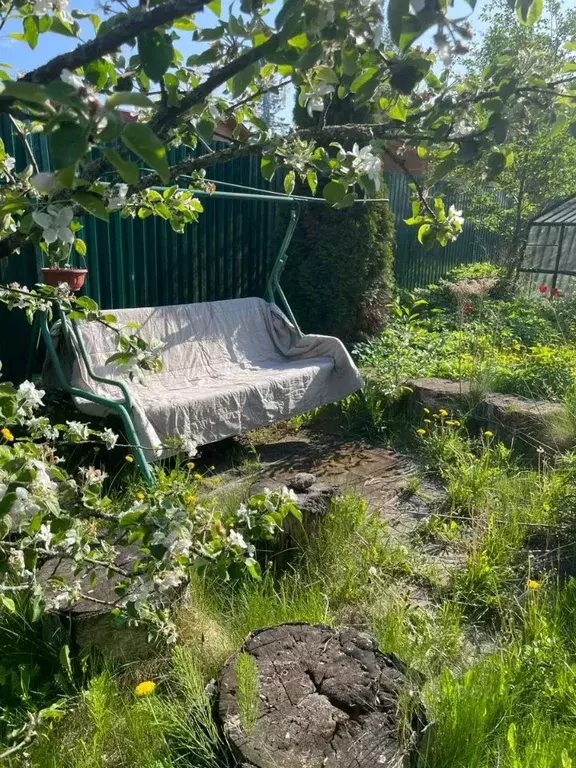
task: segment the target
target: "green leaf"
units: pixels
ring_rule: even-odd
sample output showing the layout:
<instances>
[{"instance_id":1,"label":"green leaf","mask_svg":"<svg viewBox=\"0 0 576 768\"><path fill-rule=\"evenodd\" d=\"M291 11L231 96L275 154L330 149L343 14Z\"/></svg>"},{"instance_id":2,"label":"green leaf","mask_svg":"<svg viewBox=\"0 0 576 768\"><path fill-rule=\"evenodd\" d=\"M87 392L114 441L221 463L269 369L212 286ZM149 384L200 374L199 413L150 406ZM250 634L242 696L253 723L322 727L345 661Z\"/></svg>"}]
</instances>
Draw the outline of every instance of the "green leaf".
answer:
<instances>
[{"instance_id":1,"label":"green leaf","mask_svg":"<svg viewBox=\"0 0 576 768\"><path fill-rule=\"evenodd\" d=\"M136 184L139 179L139 168L134 162L128 161L121 157L116 150L109 148L103 148L103 152L108 160L114 165L123 181L129 184Z\"/></svg>"},{"instance_id":2,"label":"green leaf","mask_svg":"<svg viewBox=\"0 0 576 768\"><path fill-rule=\"evenodd\" d=\"M87 252L87 248L86 244L82 239L76 238L73 244L75 250L81 257L85 257Z\"/></svg>"},{"instance_id":3,"label":"green leaf","mask_svg":"<svg viewBox=\"0 0 576 768\"><path fill-rule=\"evenodd\" d=\"M100 219L107 222L109 218L109 213L101 198L93 194L81 191L75 191L72 196L72 199L83 207L87 211L91 214Z\"/></svg>"},{"instance_id":4,"label":"green leaf","mask_svg":"<svg viewBox=\"0 0 576 768\"><path fill-rule=\"evenodd\" d=\"M37 44L39 35L39 29L38 20L33 16L26 16L23 21L24 36L30 48L35 49Z\"/></svg>"},{"instance_id":5,"label":"green leaf","mask_svg":"<svg viewBox=\"0 0 576 768\"><path fill-rule=\"evenodd\" d=\"M154 30L139 35L138 40L138 51L144 72L152 81L160 81L162 77L171 64L174 56L174 50L171 38L166 34Z\"/></svg>"},{"instance_id":6,"label":"green leaf","mask_svg":"<svg viewBox=\"0 0 576 768\"><path fill-rule=\"evenodd\" d=\"M490 117L488 123L488 127L492 130L495 142L498 144L504 143L506 139L508 131L508 121L498 113L493 113Z\"/></svg>"},{"instance_id":7,"label":"green leaf","mask_svg":"<svg viewBox=\"0 0 576 768\"><path fill-rule=\"evenodd\" d=\"M37 84L20 81L3 81L2 84L1 95L7 96L24 101L41 104L47 100L47 95L43 87Z\"/></svg>"},{"instance_id":8,"label":"green leaf","mask_svg":"<svg viewBox=\"0 0 576 768\"><path fill-rule=\"evenodd\" d=\"M543 9L543 0L517 0L516 5L516 14L521 24L528 25L532 25L539 20Z\"/></svg>"},{"instance_id":9,"label":"green leaf","mask_svg":"<svg viewBox=\"0 0 576 768\"><path fill-rule=\"evenodd\" d=\"M61 123L57 129L49 135L49 141L51 153L51 158L57 170L68 168L76 164L86 153L88 149L89 128L86 124L67 122Z\"/></svg>"},{"instance_id":10,"label":"green leaf","mask_svg":"<svg viewBox=\"0 0 576 768\"><path fill-rule=\"evenodd\" d=\"M378 70L374 67L370 67L362 72L352 83L350 87L351 92L355 93L366 83L375 76Z\"/></svg>"},{"instance_id":11,"label":"green leaf","mask_svg":"<svg viewBox=\"0 0 576 768\"><path fill-rule=\"evenodd\" d=\"M77 37L80 29L79 24L75 22L72 24L68 22L63 22L55 16L53 16L50 31L68 37Z\"/></svg>"},{"instance_id":12,"label":"green leaf","mask_svg":"<svg viewBox=\"0 0 576 768\"><path fill-rule=\"evenodd\" d=\"M204 117L197 122L196 128L198 135L207 142L211 142L213 137L214 132L216 125L215 121L209 117Z\"/></svg>"},{"instance_id":13,"label":"green leaf","mask_svg":"<svg viewBox=\"0 0 576 768\"><path fill-rule=\"evenodd\" d=\"M572 137L576 138L576 122L572 122L569 126L569 132Z\"/></svg>"},{"instance_id":14,"label":"green leaf","mask_svg":"<svg viewBox=\"0 0 576 768\"><path fill-rule=\"evenodd\" d=\"M335 85L339 83L339 79L337 75L334 70L329 67L325 66L321 66L316 69L318 77L322 80Z\"/></svg>"},{"instance_id":15,"label":"green leaf","mask_svg":"<svg viewBox=\"0 0 576 768\"><path fill-rule=\"evenodd\" d=\"M207 7L218 17L221 15L221 0L212 0L212 1L208 3Z\"/></svg>"},{"instance_id":16,"label":"green leaf","mask_svg":"<svg viewBox=\"0 0 576 768\"><path fill-rule=\"evenodd\" d=\"M97 60L88 64L84 68L84 75L86 80L98 90L102 89L108 81L108 67L106 62L102 60Z\"/></svg>"},{"instance_id":17,"label":"green leaf","mask_svg":"<svg viewBox=\"0 0 576 768\"><path fill-rule=\"evenodd\" d=\"M110 96L109 96L106 105L113 108L118 106L120 104L129 104L134 107L154 107L154 102L143 93L139 93L138 91L117 91Z\"/></svg>"},{"instance_id":18,"label":"green leaf","mask_svg":"<svg viewBox=\"0 0 576 768\"><path fill-rule=\"evenodd\" d=\"M243 93L259 70L258 64L254 63L232 77L228 84L233 97L237 97Z\"/></svg>"},{"instance_id":19,"label":"green leaf","mask_svg":"<svg viewBox=\"0 0 576 768\"><path fill-rule=\"evenodd\" d=\"M405 122L407 117L408 111L406 103L403 99L398 99L395 103L391 105L387 112L388 116L392 119L402 121L400 122Z\"/></svg>"},{"instance_id":20,"label":"green leaf","mask_svg":"<svg viewBox=\"0 0 576 768\"><path fill-rule=\"evenodd\" d=\"M62 667L71 681L73 678L73 671L71 662L70 651L69 646L66 644L62 646L59 655L59 660Z\"/></svg>"},{"instance_id":21,"label":"green leaf","mask_svg":"<svg viewBox=\"0 0 576 768\"><path fill-rule=\"evenodd\" d=\"M312 170L308 170L306 176L307 181L310 189L313 195L317 194L316 193L318 181L316 171Z\"/></svg>"},{"instance_id":22,"label":"green leaf","mask_svg":"<svg viewBox=\"0 0 576 768\"><path fill-rule=\"evenodd\" d=\"M262 157L260 165L261 173L264 179L268 181L271 181L278 167L277 163L275 159L271 157Z\"/></svg>"},{"instance_id":23,"label":"green leaf","mask_svg":"<svg viewBox=\"0 0 576 768\"><path fill-rule=\"evenodd\" d=\"M308 47L309 43L309 40L306 33L301 33L291 38L287 41L288 45L299 50L302 50Z\"/></svg>"},{"instance_id":24,"label":"green leaf","mask_svg":"<svg viewBox=\"0 0 576 768\"><path fill-rule=\"evenodd\" d=\"M284 179L284 189L287 195L291 195L294 189L296 177L295 176L295 172L292 170L287 173Z\"/></svg>"},{"instance_id":25,"label":"green leaf","mask_svg":"<svg viewBox=\"0 0 576 768\"><path fill-rule=\"evenodd\" d=\"M147 124L139 123L130 123L125 126L122 136L122 139L127 148L132 151L140 157L157 172L163 183L168 184L170 177L170 171L165 146Z\"/></svg>"},{"instance_id":26,"label":"green leaf","mask_svg":"<svg viewBox=\"0 0 576 768\"><path fill-rule=\"evenodd\" d=\"M10 613L14 613L16 610L16 605L13 599L4 595L0 596L0 601L5 609L7 609Z\"/></svg>"},{"instance_id":27,"label":"green leaf","mask_svg":"<svg viewBox=\"0 0 576 768\"><path fill-rule=\"evenodd\" d=\"M400 41L404 22L404 17L409 15L409 0L389 0L387 12L388 26L392 40L396 45L400 45Z\"/></svg>"},{"instance_id":28,"label":"green leaf","mask_svg":"<svg viewBox=\"0 0 576 768\"><path fill-rule=\"evenodd\" d=\"M323 194L324 199L331 204L336 204L342 202L347 192L347 186L337 181L332 180L324 187Z\"/></svg>"}]
</instances>

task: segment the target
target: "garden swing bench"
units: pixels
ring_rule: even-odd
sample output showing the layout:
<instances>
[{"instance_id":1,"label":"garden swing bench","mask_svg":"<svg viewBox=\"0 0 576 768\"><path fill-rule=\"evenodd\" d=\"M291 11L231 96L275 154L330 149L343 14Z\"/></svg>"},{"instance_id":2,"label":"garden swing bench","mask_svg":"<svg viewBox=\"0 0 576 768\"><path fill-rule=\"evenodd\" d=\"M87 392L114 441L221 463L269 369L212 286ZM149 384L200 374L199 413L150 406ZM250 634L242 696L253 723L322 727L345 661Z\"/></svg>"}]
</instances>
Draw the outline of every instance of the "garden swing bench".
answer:
<instances>
[{"instance_id":1,"label":"garden swing bench","mask_svg":"<svg viewBox=\"0 0 576 768\"><path fill-rule=\"evenodd\" d=\"M47 349L46 369L58 388L68 393L80 411L92 416L118 415L142 473L149 485L153 483L150 462L179 452L166 446L166 439L176 436L198 447L280 421L348 396L362 387L362 379L342 342L336 338L302 333L279 283L303 202L317 199L274 193L263 194L261 190L249 192L215 191L208 196L288 204L292 207L287 228L267 284L265 298L246 298L182 305L112 310L120 327L137 322L142 339L162 341L162 373L147 375L144 384L131 379L106 362L115 345L114 333L103 324L60 317L60 322L50 329L46 315L40 319L40 330ZM276 304L277 297L284 307L285 313Z\"/></svg>"}]
</instances>

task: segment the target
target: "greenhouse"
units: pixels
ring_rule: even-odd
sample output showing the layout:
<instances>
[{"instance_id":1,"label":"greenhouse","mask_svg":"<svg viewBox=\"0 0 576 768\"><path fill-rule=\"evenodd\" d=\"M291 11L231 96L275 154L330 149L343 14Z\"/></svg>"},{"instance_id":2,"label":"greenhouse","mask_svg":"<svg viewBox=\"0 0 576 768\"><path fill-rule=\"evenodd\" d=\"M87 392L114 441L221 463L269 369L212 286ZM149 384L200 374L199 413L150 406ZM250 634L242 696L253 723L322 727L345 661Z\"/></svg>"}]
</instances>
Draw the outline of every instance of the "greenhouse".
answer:
<instances>
[{"instance_id":1,"label":"greenhouse","mask_svg":"<svg viewBox=\"0 0 576 768\"><path fill-rule=\"evenodd\" d=\"M534 218L529 231L528 242L521 270L527 277L531 285L545 284L563 291L573 290L576 273L576 195L555 203Z\"/></svg>"}]
</instances>

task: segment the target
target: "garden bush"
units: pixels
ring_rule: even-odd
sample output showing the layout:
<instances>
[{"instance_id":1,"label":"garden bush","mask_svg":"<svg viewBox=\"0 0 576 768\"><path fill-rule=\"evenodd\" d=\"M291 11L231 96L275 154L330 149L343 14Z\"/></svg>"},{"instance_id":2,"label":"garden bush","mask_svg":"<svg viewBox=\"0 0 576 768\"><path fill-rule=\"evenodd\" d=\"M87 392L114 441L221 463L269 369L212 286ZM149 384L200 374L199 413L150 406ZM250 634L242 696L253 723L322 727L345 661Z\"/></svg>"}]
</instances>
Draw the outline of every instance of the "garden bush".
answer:
<instances>
[{"instance_id":1,"label":"garden bush","mask_svg":"<svg viewBox=\"0 0 576 768\"><path fill-rule=\"evenodd\" d=\"M335 335L347 342L355 342L381 330L385 319L386 307L392 296L394 285L394 273L393 268L395 232L394 217L386 202L362 204L358 203L349 208L340 210L325 205L311 204L304 207L289 251L290 257L283 279L283 285L300 324L305 331ZM374 117L365 107L356 105L348 98L334 100L325 118L329 124L372 122ZM297 104L295 110L295 119L298 125L309 126L317 123L318 116L311 117ZM387 191L382 185L376 194L377 198L387 198ZM317 192L320 196L325 182L320 184ZM302 193L310 195L310 190L303 186ZM346 146L345 150L352 150L353 146Z\"/></svg>"},{"instance_id":2,"label":"garden bush","mask_svg":"<svg viewBox=\"0 0 576 768\"><path fill-rule=\"evenodd\" d=\"M471 381L481 391L492 390L536 399L561 401L572 398L576 384L576 339L571 330L571 299L558 296L552 298L541 293L534 295L516 295L502 300L485 296L468 296L465 304L454 301L452 306L439 307L437 302L422 298L430 293L423 291L401 296L392 303L391 319L386 329L370 340L356 345L354 355L387 397L402 394L404 384L408 379L427 376Z\"/></svg>"}]
</instances>

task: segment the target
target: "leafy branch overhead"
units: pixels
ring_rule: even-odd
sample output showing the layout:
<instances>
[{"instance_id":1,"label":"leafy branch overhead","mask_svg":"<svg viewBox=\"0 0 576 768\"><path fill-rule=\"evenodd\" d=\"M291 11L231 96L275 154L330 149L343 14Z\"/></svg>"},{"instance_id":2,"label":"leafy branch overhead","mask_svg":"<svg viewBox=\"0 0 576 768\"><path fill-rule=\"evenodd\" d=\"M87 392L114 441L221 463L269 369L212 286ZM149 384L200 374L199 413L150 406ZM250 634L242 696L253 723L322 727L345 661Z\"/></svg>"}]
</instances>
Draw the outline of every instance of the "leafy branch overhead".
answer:
<instances>
[{"instance_id":1,"label":"leafy branch overhead","mask_svg":"<svg viewBox=\"0 0 576 768\"><path fill-rule=\"evenodd\" d=\"M575 124L576 63L570 50L565 71L552 79L543 78L536 65L519 73L511 60L486 69L477 77L453 79L453 62L469 49L475 0L469 0L471 19L453 18L453 0L390 0L385 14L380 0L286 0L274 19L271 0L244 0L224 14L219 0L152 0L145 4L118 3L120 13L89 14L68 10L68 0L0 1L0 26L21 24L22 32L12 33L21 46L38 47L49 32L84 40L91 29L92 38L19 78L6 71L0 72L0 111L9 116L26 148L28 166L19 169L3 150L0 156L3 183L0 194L0 258L6 257L29 241L60 257L71 242L80 254L85 248L63 230L77 231L77 218L87 212L105 220L116 210L123 216L158 215L170 221L177 231L196 219L202 209L192 192L176 189L159 201L151 186L209 188L204 180L208 167L250 154L262 156L262 173L267 180L282 169L286 192L291 192L299 178L315 194L319 179L327 203L340 208L350 205L360 196L372 197L378 193L382 168L381 157L391 139L424 155L433 150L440 154L438 177L465 163L480 163L482 176L493 180L514 161L502 144L511 125L522 118L522 106L537 103L556 119ZM461 222L417 185L418 211L412 218L422 242L448 242L458 234ZM261 116L260 101L268 92L290 94L294 90L314 125L280 133ZM191 155L174 168L168 162L169 147L210 142L218 122L236 127L229 148L197 157ZM376 116L371 124L327 125L326 113L345 98ZM54 173L41 173L26 138L30 132L43 132L48 136ZM516 0L517 24L532 25L542 12L542 0ZM73 216L50 243L41 225L63 208ZM199 11L210 10L213 23L200 23ZM435 45L427 49L420 38L431 31ZM192 42L194 53L186 58L181 49Z\"/></svg>"}]
</instances>

